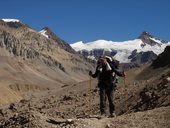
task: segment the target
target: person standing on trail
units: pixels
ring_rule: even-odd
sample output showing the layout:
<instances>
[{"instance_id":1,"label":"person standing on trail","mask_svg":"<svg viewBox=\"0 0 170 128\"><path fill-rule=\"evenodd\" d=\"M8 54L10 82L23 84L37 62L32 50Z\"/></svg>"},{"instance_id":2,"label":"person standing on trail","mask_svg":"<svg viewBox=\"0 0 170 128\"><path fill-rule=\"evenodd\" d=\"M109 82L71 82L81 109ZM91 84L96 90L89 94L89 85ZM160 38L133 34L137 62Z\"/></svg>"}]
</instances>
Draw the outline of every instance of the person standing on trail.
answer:
<instances>
[{"instance_id":1,"label":"person standing on trail","mask_svg":"<svg viewBox=\"0 0 170 128\"><path fill-rule=\"evenodd\" d=\"M106 114L106 109L105 111L106 105L106 96L107 96L109 103L109 105L110 117L114 117L116 116L115 111L115 107L113 101L113 89L114 91L113 82L113 73L115 73L119 76L125 77L125 76L124 72L120 72L116 70L114 66L108 62L107 63L107 58L103 57L104 58L100 58L99 61L98 66L97 64L96 70L94 74L92 74L92 71L89 71L89 75L94 78L98 77L98 86L100 91L99 95L100 93L100 111L102 116L105 116Z\"/></svg>"}]
</instances>

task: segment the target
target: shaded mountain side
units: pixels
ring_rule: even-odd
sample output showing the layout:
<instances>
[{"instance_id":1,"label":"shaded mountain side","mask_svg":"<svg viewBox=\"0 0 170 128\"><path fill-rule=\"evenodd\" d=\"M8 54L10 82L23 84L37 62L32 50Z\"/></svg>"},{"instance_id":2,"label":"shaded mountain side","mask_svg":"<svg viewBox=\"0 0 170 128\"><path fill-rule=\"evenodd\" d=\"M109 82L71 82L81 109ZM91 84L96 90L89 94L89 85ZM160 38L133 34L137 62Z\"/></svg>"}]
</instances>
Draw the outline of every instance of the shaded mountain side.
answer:
<instances>
[{"instance_id":1,"label":"shaded mountain side","mask_svg":"<svg viewBox=\"0 0 170 128\"><path fill-rule=\"evenodd\" d=\"M134 68L138 68L144 66L142 65L147 65L153 63L151 62L157 58L157 55L153 52L152 51L142 52L137 53L134 51L136 51L135 49L131 56L128 57L131 59L131 63L121 63L120 65L121 69L126 70L130 70Z\"/></svg>"},{"instance_id":2,"label":"shaded mountain side","mask_svg":"<svg viewBox=\"0 0 170 128\"><path fill-rule=\"evenodd\" d=\"M131 56L128 57L131 58L131 62L139 65L142 64L150 63L151 62L157 58L157 55L152 51L149 51L145 52L141 52L133 54L133 52Z\"/></svg>"},{"instance_id":3,"label":"shaded mountain side","mask_svg":"<svg viewBox=\"0 0 170 128\"><path fill-rule=\"evenodd\" d=\"M164 51L164 52L159 55L155 61L154 60L151 66L155 69L156 68L164 67L165 66L169 66L170 68L170 46L167 46Z\"/></svg>"},{"instance_id":4,"label":"shaded mountain side","mask_svg":"<svg viewBox=\"0 0 170 128\"><path fill-rule=\"evenodd\" d=\"M169 69L170 63L170 46L167 46L164 51L164 52L159 55L152 63L152 64L145 69L138 75L136 77L137 80L141 80L145 79L145 80L149 79L153 77L160 76L164 74L164 71L168 71L166 72L170 71L170 67Z\"/></svg>"}]
</instances>

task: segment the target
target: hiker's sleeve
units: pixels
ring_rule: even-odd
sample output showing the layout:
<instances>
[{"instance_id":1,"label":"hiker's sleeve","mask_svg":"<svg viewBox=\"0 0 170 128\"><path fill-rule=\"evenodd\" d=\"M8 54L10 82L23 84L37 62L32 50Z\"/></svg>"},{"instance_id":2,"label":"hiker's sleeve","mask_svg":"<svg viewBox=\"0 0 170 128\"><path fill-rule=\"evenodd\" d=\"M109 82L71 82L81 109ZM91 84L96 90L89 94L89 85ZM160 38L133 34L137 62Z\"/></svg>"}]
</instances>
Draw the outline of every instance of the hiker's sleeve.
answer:
<instances>
[{"instance_id":1,"label":"hiker's sleeve","mask_svg":"<svg viewBox=\"0 0 170 128\"><path fill-rule=\"evenodd\" d=\"M93 74L92 75L93 78L96 78L98 76L99 72L98 68L97 66L95 73Z\"/></svg>"},{"instance_id":2,"label":"hiker's sleeve","mask_svg":"<svg viewBox=\"0 0 170 128\"><path fill-rule=\"evenodd\" d=\"M112 69L110 64L108 63L106 63L106 69L107 71L111 71Z\"/></svg>"}]
</instances>

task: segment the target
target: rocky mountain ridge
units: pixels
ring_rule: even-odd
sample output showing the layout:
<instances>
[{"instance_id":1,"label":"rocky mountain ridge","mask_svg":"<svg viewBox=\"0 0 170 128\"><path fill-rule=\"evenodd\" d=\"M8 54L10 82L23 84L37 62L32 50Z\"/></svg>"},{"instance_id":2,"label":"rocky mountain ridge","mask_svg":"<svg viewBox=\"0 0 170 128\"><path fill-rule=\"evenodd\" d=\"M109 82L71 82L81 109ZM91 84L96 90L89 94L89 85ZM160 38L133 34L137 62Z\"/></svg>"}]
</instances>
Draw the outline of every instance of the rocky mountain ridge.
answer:
<instances>
[{"instance_id":1,"label":"rocky mountain ridge","mask_svg":"<svg viewBox=\"0 0 170 128\"><path fill-rule=\"evenodd\" d=\"M58 37L48 28L44 28L46 31L47 29L47 34L49 35L49 39L43 36L31 28L28 27L24 24L20 22L11 22L9 21L4 23L8 24L12 24L15 26L17 26L19 24L23 24L23 26L19 26L22 28L17 27L13 28L14 27L9 25L8 27L7 27L3 25L1 28L0 33L0 46L5 49L13 56L17 56L23 59L24 60L38 59L43 62L49 66L57 66L63 70L64 68L62 65L55 56L57 53L64 54L62 55L66 54L71 57L72 57L76 58L72 60L84 59L85 58L80 58L80 57L70 46L70 45L65 42ZM80 60L78 61L81 62Z\"/></svg>"},{"instance_id":2,"label":"rocky mountain ridge","mask_svg":"<svg viewBox=\"0 0 170 128\"><path fill-rule=\"evenodd\" d=\"M61 39L57 36L56 35L56 34L52 32L52 31L49 27L45 27L38 33L40 33L46 37L53 40L62 48L67 51L71 53L76 53L74 49L67 43L65 41Z\"/></svg>"}]
</instances>

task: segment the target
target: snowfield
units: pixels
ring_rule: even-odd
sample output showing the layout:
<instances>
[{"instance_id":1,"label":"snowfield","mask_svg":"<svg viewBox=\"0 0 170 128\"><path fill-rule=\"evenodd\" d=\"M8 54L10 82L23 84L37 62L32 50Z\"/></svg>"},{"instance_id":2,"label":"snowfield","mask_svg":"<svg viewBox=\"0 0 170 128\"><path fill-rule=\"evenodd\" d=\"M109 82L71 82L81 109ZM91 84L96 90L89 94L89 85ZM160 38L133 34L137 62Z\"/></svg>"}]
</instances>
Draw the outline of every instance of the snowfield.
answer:
<instances>
[{"instance_id":1,"label":"snowfield","mask_svg":"<svg viewBox=\"0 0 170 128\"><path fill-rule=\"evenodd\" d=\"M170 42L166 43L162 43L160 40L156 40L156 39L150 37L150 39L156 42L157 42L157 44L153 46L149 45L150 44L144 43L141 39L137 39L126 41L120 42L116 42L104 40L99 40L92 42L84 43L81 41L71 44L71 47L77 51L81 51L85 50L89 52L94 50L97 49L104 49L105 51L109 51L116 50L117 52L117 54L113 57L118 60L122 63L126 63L130 62L130 58L129 60L128 58L135 49L136 49L138 53L141 52L153 51L154 53L158 55L163 52L166 46L169 45L170 45ZM88 56L88 58L95 58L92 56Z\"/></svg>"}]
</instances>

